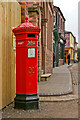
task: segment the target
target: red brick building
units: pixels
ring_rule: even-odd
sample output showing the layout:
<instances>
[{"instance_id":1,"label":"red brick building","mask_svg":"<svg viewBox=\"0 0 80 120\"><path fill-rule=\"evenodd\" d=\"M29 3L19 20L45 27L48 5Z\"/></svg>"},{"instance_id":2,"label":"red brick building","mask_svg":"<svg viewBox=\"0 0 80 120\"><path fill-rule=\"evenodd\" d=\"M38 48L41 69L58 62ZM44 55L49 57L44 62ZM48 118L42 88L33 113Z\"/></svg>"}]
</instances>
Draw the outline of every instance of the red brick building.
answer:
<instances>
[{"instance_id":1,"label":"red brick building","mask_svg":"<svg viewBox=\"0 0 80 120\"><path fill-rule=\"evenodd\" d=\"M67 57L67 56L70 52L70 57L73 62L74 58L75 54L74 55L75 51L75 41L76 39L72 32L68 31L65 31L66 42L65 47L65 61L68 62Z\"/></svg>"},{"instance_id":2,"label":"red brick building","mask_svg":"<svg viewBox=\"0 0 80 120\"><path fill-rule=\"evenodd\" d=\"M64 49L66 41L65 36L65 19L62 12L59 7L55 6L54 7L53 9L54 13L54 22L55 28L57 31L56 35L57 33L56 44L54 47L56 47L56 66L64 64L64 59L65 51L65 47Z\"/></svg>"},{"instance_id":3,"label":"red brick building","mask_svg":"<svg viewBox=\"0 0 80 120\"><path fill-rule=\"evenodd\" d=\"M23 2L21 3L20 3L22 8L21 9L21 13L22 17L21 15L22 22L25 22L25 16L28 15L29 17L29 22L31 22L36 25L39 26L40 26L41 30L40 35L39 33L38 49L38 67L39 77L41 74L42 69L43 71L43 73L52 73L53 63L53 3L51 2L26 2L28 3Z\"/></svg>"}]
</instances>

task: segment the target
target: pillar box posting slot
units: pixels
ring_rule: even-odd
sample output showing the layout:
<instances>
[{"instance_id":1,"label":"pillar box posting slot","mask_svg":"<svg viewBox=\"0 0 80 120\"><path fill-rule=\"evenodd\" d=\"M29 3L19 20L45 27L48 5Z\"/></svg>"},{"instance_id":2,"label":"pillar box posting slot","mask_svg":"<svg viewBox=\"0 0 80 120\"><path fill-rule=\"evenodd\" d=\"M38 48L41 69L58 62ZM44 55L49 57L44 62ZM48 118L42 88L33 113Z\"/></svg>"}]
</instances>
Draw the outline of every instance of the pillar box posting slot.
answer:
<instances>
[{"instance_id":1,"label":"pillar box posting slot","mask_svg":"<svg viewBox=\"0 0 80 120\"><path fill-rule=\"evenodd\" d=\"M15 108L24 109L31 109L38 108L38 102L39 98L37 94L37 35L38 35L40 31L40 27L36 26L31 23L27 22L28 18L26 15L25 20L26 18L26 22L13 29L14 34L16 37L16 96L14 100L15 101L14 106Z\"/></svg>"}]
</instances>

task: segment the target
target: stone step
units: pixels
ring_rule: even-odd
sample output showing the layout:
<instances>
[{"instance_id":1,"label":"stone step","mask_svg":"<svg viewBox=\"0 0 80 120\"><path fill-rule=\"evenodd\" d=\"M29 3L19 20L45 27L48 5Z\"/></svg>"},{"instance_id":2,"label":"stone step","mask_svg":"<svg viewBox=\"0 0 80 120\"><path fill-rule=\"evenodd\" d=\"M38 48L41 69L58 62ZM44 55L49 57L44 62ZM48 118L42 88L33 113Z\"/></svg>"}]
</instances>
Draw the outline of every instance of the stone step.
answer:
<instances>
[{"instance_id":1,"label":"stone step","mask_svg":"<svg viewBox=\"0 0 80 120\"><path fill-rule=\"evenodd\" d=\"M47 81L48 79L51 75L52 74L42 74L41 77L41 81Z\"/></svg>"},{"instance_id":2,"label":"stone step","mask_svg":"<svg viewBox=\"0 0 80 120\"><path fill-rule=\"evenodd\" d=\"M78 96L76 95L68 94L70 95L58 96L49 96L43 97L39 97L39 101L42 102L50 102L57 101L55 102L60 101L65 101L74 100L78 99Z\"/></svg>"}]
</instances>

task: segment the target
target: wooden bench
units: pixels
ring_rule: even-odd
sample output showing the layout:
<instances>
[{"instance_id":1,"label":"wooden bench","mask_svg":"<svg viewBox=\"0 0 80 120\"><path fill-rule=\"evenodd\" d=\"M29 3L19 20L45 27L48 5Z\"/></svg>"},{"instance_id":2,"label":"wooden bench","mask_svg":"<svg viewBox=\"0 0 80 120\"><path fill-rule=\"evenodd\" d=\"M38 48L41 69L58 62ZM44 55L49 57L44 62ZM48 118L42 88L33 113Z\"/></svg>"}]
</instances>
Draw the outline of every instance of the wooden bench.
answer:
<instances>
[{"instance_id":1,"label":"wooden bench","mask_svg":"<svg viewBox=\"0 0 80 120\"><path fill-rule=\"evenodd\" d=\"M48 79L51 75L52 74L42 74L41 77L41 81L47 81Z\"/></svg>"}]
</instances>

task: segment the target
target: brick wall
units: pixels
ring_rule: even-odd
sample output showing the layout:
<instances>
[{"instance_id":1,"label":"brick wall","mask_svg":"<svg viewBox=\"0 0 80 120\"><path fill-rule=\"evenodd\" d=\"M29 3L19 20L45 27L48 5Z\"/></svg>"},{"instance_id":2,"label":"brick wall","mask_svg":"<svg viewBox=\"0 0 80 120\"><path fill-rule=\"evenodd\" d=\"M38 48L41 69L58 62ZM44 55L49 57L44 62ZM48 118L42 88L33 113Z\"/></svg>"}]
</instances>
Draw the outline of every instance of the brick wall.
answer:
<instances>
[{"instance_id":1,"label":"brick wall","mask_svg":"<svg viewBox=\"0 0 80 120\"><path fill-rule=\"evenodd\" d=\"M41 44L42 52L41 50L42 60L42 64L41 68L44 72L45 73L52 73L53 63L53 34L52 36L53 28L53 15L50 4L51 3L45 2L42 4L43 11L42 12L42 17L41 15L42 20L41 23L42 21L41 26L42 24L41 31ZM51 4L52 6L54 5L52 4Z\"/></svg>"},{"instance_id":2,"label":"brick wall","mask_svg":"<svg viewBox=\"0 0 80 120\"><path fill-rule=\"evenodd\" d=\"M27 4L23 2L22 4L21 2L22 12L21 10L22 15L21 13L22 17L22 22L24 22L25 15L28 14L29 18L29 22L31 22L35 25L40 26L41 30L40 35L39 33L38 48L38 73L40 79L41 71L42 70L44 70L44 73L50 73L52 72L53 62L53 40L52 36L53 28L53 15L52 10L53 4L46 2L42 3L34 2L27 3ZM27 9L25 9L26 7ZM28 13L27 11L28 10Z\"/></svg>"},{"instance_id":3,"label":"brick wall","mask_svg":"<svg viewBox=\"0 0 80 120\"><path fill-rule=\"evenodd\" d=\"M53 65L53 52L52 52L49 50L47 50L46 57L46 62L45 73L52 73Z\"/></svg>"},{"instance_id":4,"label":"brick wall","mask_svg":"<svg viewBox=\"0 0 80 120\"><path fill-rule=\"evenodd\" d=\"M39 7L35 7L39 5L38 3L33 4L35 3L28 3L28 8L29 22L30 22L37 26L39 26L41 29L41 11ZM41 52L42 54L41 50L42 52L41 43L41 33L40 31L38 38L38 52L37 50L38 56L38 81L40 81L41 71L42 63L41 65L42 61L41 63L42 59L42 55Z\"/></svg>"},{"instance_id":5,"label":"brick wall","mask_svg":"<svg viewBox=\"0 0 80 120\"><path fill-rule=\"evenodd\" d=\"M55 20L54 21L57 23L58 32L63 34L61 34L63 37L65 36L65 19L62 12L59 7L56 7L56 6L54 7L54 14L55 14L54 18L55 17ZM58 15L56 16L56 15ZM57 14L56 14L57 13ZM57 18L57 19L56 19Z\"/></svg>"},{"instance_id":6,"label":"brick wall","mask_svg":"<svg viewBox=\"0 0 80 120\"><path fill-rule=\"evenodd\" d=\"M28 15L28 11L27 2L21 1L23 2L19 2L19 3L21 6L21 23L24 23L25 21L25 16Z\"/></svg>"},{"instance_id":7,"label":"brick wall","mask_svg":"<svg viewBox=\"0 0 80 120\"><path fill-rule=\"evenodd\" d=\"M46 55L45 53L46 56L45 63L46 61L45 66L45 73L52 73L53 63L53 14L51 10L51 8L49 2L46 7L46 17L48 18L47 27L46 38L47 36L46 40L47 38L46 42L47 42L46 46L47 44L46 49Z\"/></svg>"},{"instance_id":8,"label":"brick wall","mask_svg":"<svg viewBox=\"0 0 80 120\"><path fill-rule=\"evenodd\" d=\"M59 66L63 65L63 59L59 59Z\"/></svg>"}]
</instances>

